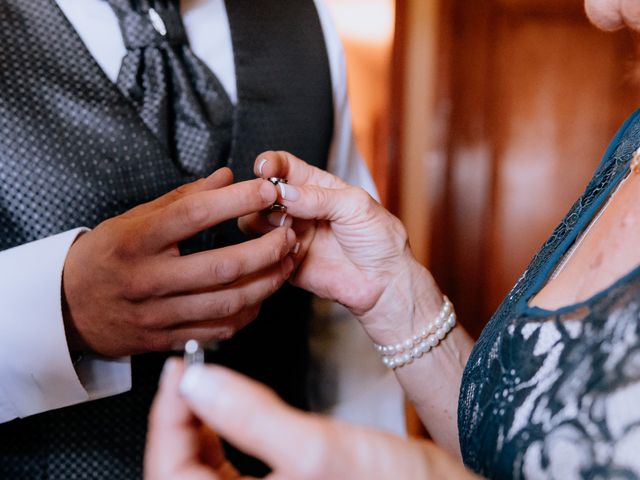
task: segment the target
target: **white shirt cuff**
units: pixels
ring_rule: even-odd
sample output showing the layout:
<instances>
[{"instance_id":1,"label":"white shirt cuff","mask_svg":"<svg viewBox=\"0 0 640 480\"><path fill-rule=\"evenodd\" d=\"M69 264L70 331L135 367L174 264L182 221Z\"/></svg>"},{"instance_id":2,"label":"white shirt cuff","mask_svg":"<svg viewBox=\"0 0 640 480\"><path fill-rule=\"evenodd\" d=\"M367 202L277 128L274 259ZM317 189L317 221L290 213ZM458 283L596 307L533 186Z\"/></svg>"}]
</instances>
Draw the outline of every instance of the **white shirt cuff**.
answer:
<instances>
[{"instance_id":1,"label":"white shirt cuff","mask_svg":"<svg viewBox=\"0 0 640 480\"><path fill-rule=\"evenodd\" d=\"M61 278L67 253L77 236L86 229L76 229L0 252L0 344L0 422L5 422L17 417L23 417L123 392L131 388L130 359L105 359L90 355L82 359L74 368L67 345L61 307Z\"/></svg>"}]
</instances>

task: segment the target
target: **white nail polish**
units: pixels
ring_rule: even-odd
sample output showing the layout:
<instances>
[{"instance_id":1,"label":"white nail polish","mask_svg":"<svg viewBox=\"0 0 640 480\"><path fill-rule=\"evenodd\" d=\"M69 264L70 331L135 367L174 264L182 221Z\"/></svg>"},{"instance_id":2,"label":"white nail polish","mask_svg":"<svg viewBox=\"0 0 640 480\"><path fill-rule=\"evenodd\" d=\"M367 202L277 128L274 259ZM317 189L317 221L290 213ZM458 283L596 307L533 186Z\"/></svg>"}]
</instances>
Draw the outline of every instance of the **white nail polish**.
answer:
<instances>
[{"instance_id":1,"label":"white nail polish","mask_svg":"<svg viewBox=\"0 0 640 480\"><path fill-rule=\"evenodd\" d=\"M184 374L180 383L179 390L185 396L190 397L196 395L198 389L202 388L202 379L204 372L204 366L196 364L188 368Z\"/></svg>"},{"instance_id":2,"label":"white nail polish","mask_svg":"<svg viewBox=\"0 0 640 480\"><path fill-rule=\"evenodd\" d=\"M292 252L294 255L298 253L300 249L300 242L297 242L294 246L292 250Z\"/></svg>"},{"instance_id":3,"label":"white nail polish","mask_svg":"<svg viewBox=\"0 0 640 480\"><path fill-rule=\"evenodd\" d=\"M175 371L177 367L177 363L176 359L172 358L170 358L166 360L162 370L160 378L160 382L161 382L168 376L173 372Z\"/></svg>"},{"instance_id":4,"label":"white nail polish","mask_svg":"<svg viewBox=\"0 0 640 480\"><path fill-rule=\"evenodd\" d=\"M278 183L277 186L279 187L280 193L281 198L291 202L297 201L300 197L300 193L297 188L289 184L282 183Z\"/></svg>"},{"instance_id":5,"label":"white nail polish","mask_svg":"<svg viewBox=\"0 0 640 480\"><path fill-rule=\"evenodd\" d=\"M263 170L264 166L268 161L268 159L262 159L258 167L258 171L260 176L262 177L263 175Z\"/></svg>"},{"instance_id":6,"label":"white nail polish","mask_svg":"<svg viewBox=\"0 0 640 480\"><path fill-rule=\"evenodd\" d=\"M285 223L287 218L287 214L285 213L283 213L281 218L279 226L281 227L284 226Z\"/></svg>"}]
</instances>

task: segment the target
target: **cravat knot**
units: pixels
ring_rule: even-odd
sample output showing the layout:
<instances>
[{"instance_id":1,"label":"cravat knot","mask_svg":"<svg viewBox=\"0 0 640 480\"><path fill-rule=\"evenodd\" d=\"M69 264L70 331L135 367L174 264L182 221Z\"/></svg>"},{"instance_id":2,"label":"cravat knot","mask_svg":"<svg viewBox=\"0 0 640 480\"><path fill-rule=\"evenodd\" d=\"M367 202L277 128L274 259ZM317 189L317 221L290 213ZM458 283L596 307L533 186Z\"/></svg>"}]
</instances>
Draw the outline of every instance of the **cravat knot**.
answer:
<instances>
[{"instance_id":1,"label":"cravat knot","mask_svg":"<svg viewBox=\"0 0 640 480\"><path fill-rule=\"evenodd\" d=\"M184 171L197 176L205 176L226 163L230 149L233 120L233 106L221 83L208 68L190 49L180 14L179 0L107 0L118 17L127 53L123 59L117 82L119 88L135 107L144 123L166 149L168 154Z\"/></svg>"},{"instance_id":2,"label":"cravat knot","mask_svg":"<svg viewBox=\"0 0 640 480\"><path fill-rule=\"evenodd\" d=\"M174 2L159 2L154 6L141 6L125 8L122 0L110 0L119 21L125 46L128 50L132 50L154 46L158 46L167 44L177 46L186 45L188 42L178 7Z\"/></svg>"}]
</instances>

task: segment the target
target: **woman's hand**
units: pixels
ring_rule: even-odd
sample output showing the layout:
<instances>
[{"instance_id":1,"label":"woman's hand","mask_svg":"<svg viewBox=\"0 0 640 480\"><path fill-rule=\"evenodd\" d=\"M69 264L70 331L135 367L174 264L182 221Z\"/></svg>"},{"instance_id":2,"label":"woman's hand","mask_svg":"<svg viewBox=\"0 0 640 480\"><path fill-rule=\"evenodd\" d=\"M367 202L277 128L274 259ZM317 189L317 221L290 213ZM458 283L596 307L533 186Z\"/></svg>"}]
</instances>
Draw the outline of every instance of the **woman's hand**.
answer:
<instances>
[{"instance_id":1,"label":"woman's hand","mask_svg":"<svg viewBox=\"0 0 640 480\"><path fill-rule=\"evenodd\" d=\"M392 478L424 480L436 478L475 478L458 462L431 443L420 441L409 441L393 435L338 423L331 420L297 411L286 405L265 387L234 372L217 366L196 366L189 369L181 380L184 366L178 360L169 360L162 378L162 384L151 411L145 460L145 480L227 480L243 478L224 458L219 442L208 426L237 447L267 463L274 471L267 478L275 480L341 480L385 480Z\"/></svg>"},{"instance_id":2,"label":"woman's hand","mask_svg":"<svg viewBox=\"0 0 640 480\"><path fill-rule=\"evenodd\" d=\"M289 184L278 184L279 202L286 206L291 217L282 222L282 214L254 214L241 219L240 224L245 230L265 233L283 223L292 226L301 245L293 260L297 263L297 274L289 281L318 295L344 304L357 316L370 337L378 344L395 345L412 337L436 318L442 306L442 296L431 275L414 257L408 244L406 231L399 221L361 189L350 186L334 176L313 167L285 152L268 152L258 157L255 166L255 174L264 178L275 177L287 179ZM474 342L459 325L448 334L446 340L419 360L396 370L396 375L433 439L454 455L460 455L456 419L461 375Z\"/></svg>"},{"instance_id":3,"label":"woman's hand","mask_svg":"<svg viewBox=\"0 0 640 480\"><path fill-rule=\"evenodd\" d=\"M429 273L415 259L409 247L406 231L401 222L386 210L363 189L351 186L331 174L313 167L285 152L268 152L259 156L255 165L255 174L264 178L275 177L288 179L288 185L279 184L279 202L287 207L289 215L294 218L293 227L302 245L297 257L299 263L296 274L290 282L322 297L337 301L346 306L360 318L368 332L378 343L390 343L410 337L416 330L409 319L414 317L418 309L424 318L435 317L441 305L441 295ZM267 218L258 214L245 217L239 222L242 229L264 233L283 223L288 226L291 220L282 221L282 214L273 213ZM419 297L420 305L415 304Z\"/></svg>"}]
</instances>

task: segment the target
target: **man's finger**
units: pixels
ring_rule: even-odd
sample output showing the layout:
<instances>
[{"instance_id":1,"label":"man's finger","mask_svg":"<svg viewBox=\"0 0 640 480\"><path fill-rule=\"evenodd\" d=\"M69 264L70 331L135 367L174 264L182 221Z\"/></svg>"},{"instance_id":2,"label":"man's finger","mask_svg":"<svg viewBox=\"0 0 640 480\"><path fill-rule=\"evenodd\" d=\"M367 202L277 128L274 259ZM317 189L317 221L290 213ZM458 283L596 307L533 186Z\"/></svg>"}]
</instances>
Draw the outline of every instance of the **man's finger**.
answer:
<instances>
[{"instance_id":1,"label":"man's finger","mask_svg":"<svg viewBox=\"0 0 640 480\"><path fill-rule=\"evenodd\" d=\"M322 478L326 449L329 439L321 421L312 416L302 414L287 406L272 392L258 383L224 368L215 366L196 366L189 369L186 373L181 384L181 391L189 405L202 421L213 428L224 438L242 450L265 461L276 471L291 473L294 478L311 478L308 472L314 472L314 478Z\"/></svg>"},{"instance_id":2,"label":"man's finger","mask_svg":"<svg viewBox=\"0 0 640 480\"><path fill-rule=\"evenodd\" d=\"M329 188L337 188L346 185L341 179L325 171L310 165L291 154L284 151L269 151L260 154L254 164L254 174L259 177L264 178L275 177L287 179L289 183L296 185L312 184Z\"/></svg>"},{"instance_id":3,"label":"man's finger","mask_svg":"<svg viewBox=\"0 0 640 480\"><path fill-rule=\"evenodd\" d=\"M272 212L258 212L244 216L238 219L238 227L243 233L249 236L254 236L263 235L268 233L279 227L291 227L293 224L293 218L286 213L278 211Z\"/></svg>"},{"instance_id":4,"label":"man's finger","mask_svg":"<svg viewBox=\"0 0 640 480\"><path fill-rule=\"evenodd\" d=\"M277 198L275 186L269 182L258 179L237 183L220 189L197 192L179 199L160 210L150 215L143 242L148 250L160 249L176 243L224 221L246 215L250 213L262 210L273 204Z\"/></svg>"},{"instance_id":5,"label":"man's finger","mask_svg":"<svg viewBox=\"0 0 640 480\"><path fill-rule=\"evenodd\" d=\"M150 292L143 292L147 295L160 296L197 291L216 289L233 283L244 277L254 274L280 262L288 255L295 246L296 238L294 231L288 228L279 228L261 237L235 245L206 251L180 257L167 258L157 264L148 274Z\"/></svg>"},{"instance_id":6,"label":"man's finger","mask_svg":"<svg viewBox=\"0 0 640 480\"><path fill-rule=\"evenodd\" d=\"M184 184L169 192L151 201L136 207L128 211L125 215L141 215L163 207L185 196L202 191L218 189L229 185L233 183L233 173L229 168L224 167L217 170L209 176L190 183Z\"/></svg>"},{"instance_id":7,"label":"man's finger","mask_svg":"<svg viewBox=\"0 0 640 480\"><path fill-rule=\"evenodd\" d=\"M187 323L220 319L228 317L232 318L247 308L258 304L276 292L288 278L294 267L293 260L289 257L285 257L282 262L224 288L213 291L161 299L157 301L157 325L165 328Z\"/></svg>"}]
</instances>

